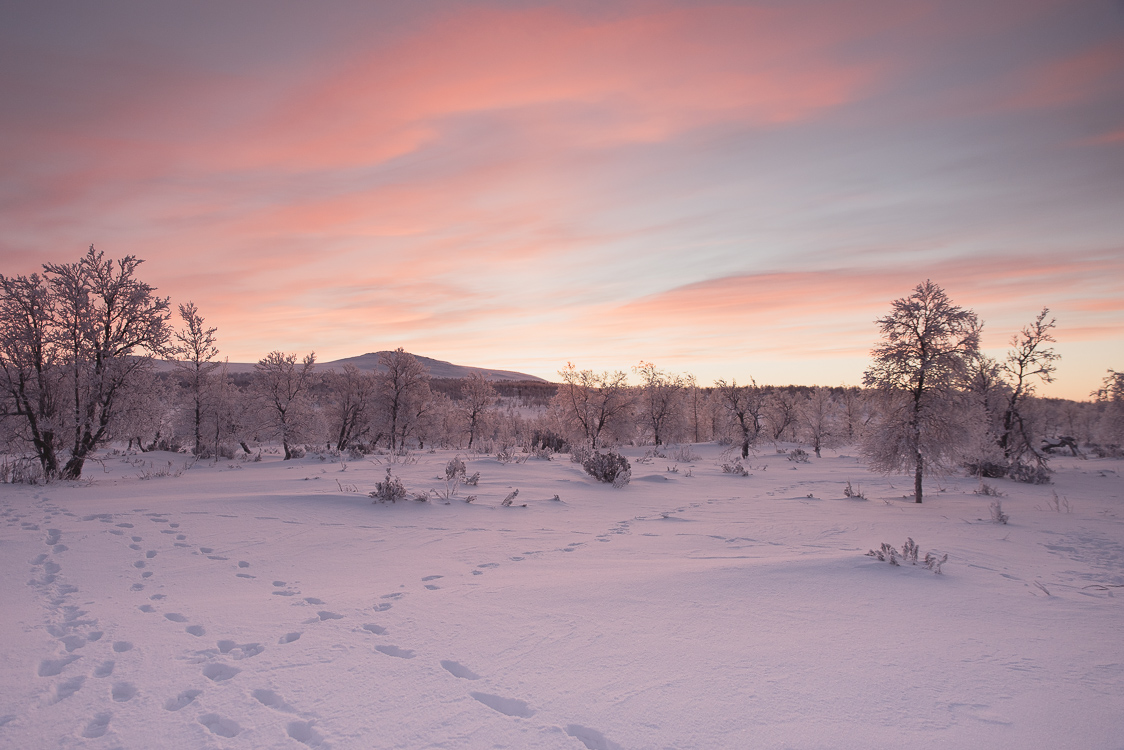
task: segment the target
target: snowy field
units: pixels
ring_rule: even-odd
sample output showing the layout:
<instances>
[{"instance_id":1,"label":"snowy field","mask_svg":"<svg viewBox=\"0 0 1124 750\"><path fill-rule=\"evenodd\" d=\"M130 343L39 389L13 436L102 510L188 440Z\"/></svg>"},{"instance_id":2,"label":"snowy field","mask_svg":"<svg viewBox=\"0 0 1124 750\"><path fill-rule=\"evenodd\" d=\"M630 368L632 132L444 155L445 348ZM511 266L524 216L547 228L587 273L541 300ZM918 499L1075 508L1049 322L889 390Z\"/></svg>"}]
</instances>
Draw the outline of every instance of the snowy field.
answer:
<instances>
[{"instance_id":1,"label":"snowy field","mask_svg":"<svg viewBox=\"0 0 1124 750\"><path fill-rule=\"evenodd\" d=\"M266 460L197 465L178 476L138 478L163 467L182 468L185 456L160 453L87 465L87 481L38 487L0 485L0 747L7 748L924 748L1121 748L1124 744L1124 511L1120 461L1055 459L1055 485L1040 487L995 480L1009 524L994 523L973 479L928 480L923 506L902 498L913 489L908 478L871 476L846 450L800 465L769 449L747 460L748 478L722 473L719 445L700 445L691 464L660 458L637 464L645 449L630 449L634 479L624 490L597 484L567 459L501 464L491 457L465 459L482 480L450 500L374 505L366 494L385 473L385 464ZM886 541L899 548L909 536L926 552L948 553L942 576L909 564L895 567L863 554ZM438 488L451 452L438 451L393 469L411 491ZM867 499L843 497L848 479ZM516 506L499 504L515 488Z\"/></svg>"}]
</instances>

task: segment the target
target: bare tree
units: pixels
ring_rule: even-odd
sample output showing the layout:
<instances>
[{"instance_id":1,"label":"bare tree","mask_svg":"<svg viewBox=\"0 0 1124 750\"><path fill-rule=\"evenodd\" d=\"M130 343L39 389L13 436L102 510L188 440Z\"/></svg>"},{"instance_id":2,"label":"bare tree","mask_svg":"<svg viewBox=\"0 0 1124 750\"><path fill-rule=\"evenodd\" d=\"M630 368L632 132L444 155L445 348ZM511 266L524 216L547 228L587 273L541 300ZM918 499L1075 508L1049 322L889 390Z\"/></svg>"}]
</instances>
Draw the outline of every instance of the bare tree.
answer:
<instances>
[{"instance_id":1,"label":"bare tree","mask_svg":"<svg viewBox=\"0 0 1124 750\"><path fill-rule=\"evenodd\" d=\"M1098 431L1098 439L1106 444L1117 453L1124 444L1124 372L1119 372L1109 369L1102 382L1102 387L1090 395L1097 400L1097 405L1103 409L1099 420Z\"/></svg>"},{"instance_id":2,"label":"bare tree","mask_svg":"<svg viewBox=\"0 0 1124 750\"><path fill-rule=\"evenodd\" d=\"M378 400L386 418L391 442L391 449L395 450L404 443L419 418L425 414L431 395L428 372L417 358L400 347L392 352L382 352L379 356L379 364L386 369L378 374Z\"/></svg>"},{"instance_id":3,"label":"bare tree","mask_svg":"<svg viewBox=\"0 0 1124 750\"><path fill-rule=\"evenodd\" d=\"M590 370L578 371L573 364L568 362L565 368L559 371L562 381L553 403L563 423L569 426L569 431L578 434L595 449L604 432L611 432L629 413L633 404L633 393L627 382L627 375L620 371L597 374Z\"/></svg>"},{"instance_id":4,"label":"bare tree","mask_svg":"<svg viewBox=\"0 0 1124 750\"><path fill-rule=\"evenodd\" d=\"M928 280L917 286L909 296L893 301L889 315L876 321L885 340L872 351L873 363L864 375L864 384L878 389L886 395L879 425L865 442L864 451L874 470L889 472L913 468L915 501L921 504L923 497L922 476L943 466L947 458L954 453L953 429L957 416L958 386L963 382L969 361L978 353L981 325L975 313L954 305L941 287Z\"/></svg>"},{"instance_id":5,"label":"bare tree","mask_svg":"<svg viewBox=\"0 0 1124 750\"><path fill-rule=\"evenodd\" d=\"M17 416L26 422L27 434L46 476L79 479L87 456L109 438L116 408L139 374L152 365L147 355L162 355L168 339L168 299L154 296L154 288L134 278L141 261L130 255L118 261L108 260L91 246L84 257L73 264L43 264L43 275L0 277L0 343L5 385ZM59 469L64 441L70 457ZM64 440L64 430L72 436Z\"/></svg>"},{"instance_id":6,"label":"bare tree","mask_svg":"<svg viewBox=\"0 0 1124 750\"><path fill-rule=\"evenodd\" d=\"M634 369L640 376L642 381L639 390L639 417L646 429L650 430L656 446L662 445L669 435L678 431L682 420L682 398L687 384L682 376L671 374L658 369L654 364L641 361Z\"/></svg>"},{"instance_id":7,"label":"bare tree","mask_svg":"<svg viewBox=\"0 0 1124 750\"><path fill-rule=\"evenodd\" d=\"M463 380L461 387L461 397L462 409L468 425L469 437L467 448L471 449L475 438L487 411L496 401L497 395L495 389L481 373L473 372Z\"/></svg>"},{"instance_id":8,"label":"bare tree","mask_svg":"<svg viewBox=\"0 0 1124 750\"><path fill-rule=\"evenodd\" d=\"M1045 456L1034 446L1024 413L1024 403L1035 391L1034 377L1048 383L1053 382L1053 373L1056 369L1055 362L1061 357L1046 345L1055 341L1050 332L1055 326L1055 319L1046 320L1049 310L1044 307L1033 323L1026 326L1011 339L1011 348L1000 370L1009 390L1004 410L999 442L1009 466L1016 464L1028 453L1032 455L1040 466L1044 466Z\"/></svg>"},{"instance_id":9,"label":"bare tree","mask_svg":"<svg viewBox=\"0 0 1124 750\"><path fill-rule=\"evenodd\" d=\"M221 363L214 361L219 351L215 343L216 327L206 327L204 319L199 313L194 303L189 301L185 304L180 304L178 308L180 316L184 323L184 328L173 334L175 354L184 360L177 362L177 370L187 380L193 412L194 455L199 456L203 451L203 441L202 430L211 376Z\"/></svg>"},{"instance_id":10,"label":"bare tree","mask_svg":"<svg viewBox=\"0 0 1124 750\"><path fill-rule=\"evenodd\" d=\"M371 373L362 371L351 362L344 364L342 372L329 372L324 374L324 382L327 392L327 417L331 433L335 437L336 451L342 451L369 432L373 406L377 385L376 377Z\"/></svg>"},{"instance_id":11,"label":"bare tree","mask_svg":"<svg viewBox=\"0 0 1124 750\"><path fill-rule=\"evenodd\" d=\"M762 407L762 413L769 426L772 442L777 442L796 425L798 418L798 406L800 402L799 394L795 390L783 388L772 388L765 397Z\"/></svg>"},{"instance_id":12,"label":"bare tree","mask_svg":"<svg viewBox=\"0 0 1124 750\"><path fill-rule=\"evenodd\" d=\"M738 386L735 379L728 384L723 380L715 381L715 387L720 403L727 415L740 431L741 441L741 458L748 458L750 447L757 441L761 428L761 418L762 402L760 390L752 378L749 386Z\"/></svg>"},{"instance_id":13,"label":"bare tree","mask_svg":"<svg viewBox=\"0 0 1124 750\"><path fill-rule=\"evenodd\" d=\"M264 404L265 427L281 440L284 451L284 461L293 458L292 443L305 436L308 418L307 391L311 385L316 354L311 353L304 357L299 367L297 363L297 355L273 351L255 365L255 387Z\"/></svg>"},{"instance_id":14,"label":"bare tree","mask_svg":"<svg viewBox=\"0 0 1124 750\"><path fill-rule=\"evenodd\" d=\"M797 406L798 424L804 437L812 447L817 458L821 457L821 448L835 445L839 434L838 417L839 408L828 388L816 386L808 398Z\"/></svg>"},{"instance_id":15,"label":"bare tree","mask_svg":"<svg viewBox=\"0 0 1124 750\"><path fill-rule=\"evenodd\" d=\"M703 424L702 420L706 419L707 400L706 395L698 386L696 378L693 374L687 374L685 378L685 391L688 411L690 418L690 426L694 443L702 442L701 437Z\"/></svg>"}]
</instances>

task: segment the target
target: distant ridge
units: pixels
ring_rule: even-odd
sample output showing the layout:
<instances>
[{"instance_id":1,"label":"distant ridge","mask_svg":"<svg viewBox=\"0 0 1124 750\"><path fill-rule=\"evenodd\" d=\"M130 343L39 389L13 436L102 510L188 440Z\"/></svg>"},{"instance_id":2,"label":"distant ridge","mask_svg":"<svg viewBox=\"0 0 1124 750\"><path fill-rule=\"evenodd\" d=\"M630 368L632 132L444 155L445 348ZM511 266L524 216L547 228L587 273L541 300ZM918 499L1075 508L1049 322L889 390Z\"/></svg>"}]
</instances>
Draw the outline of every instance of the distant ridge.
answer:
<instances>
[{"instance_id":1,"label":"distant ridge","mask_svg":"<svg viewBox=\"0 0 1124 750\"><path fill-rule=\"evenodd\" d=\"M545 379L524 373L504 370L459 365L418 355L414 355L425 368L432 378L440 378L457 379L464 378L473 373L481 373L487 380L506 381L530 381L548 383ZM318 362L315 367L319 371L329 371L340 370L347 364L352 364L362 371L380 371L385 369L378 366L379 355L386 352L376 352L322 363ZM254 371L254 363L243 363L230 362L226 365L228 373L248 373ZM156 369L162 372L171 371L176 363L166 360L156 362Z\"/></svg>"}]
</instances>

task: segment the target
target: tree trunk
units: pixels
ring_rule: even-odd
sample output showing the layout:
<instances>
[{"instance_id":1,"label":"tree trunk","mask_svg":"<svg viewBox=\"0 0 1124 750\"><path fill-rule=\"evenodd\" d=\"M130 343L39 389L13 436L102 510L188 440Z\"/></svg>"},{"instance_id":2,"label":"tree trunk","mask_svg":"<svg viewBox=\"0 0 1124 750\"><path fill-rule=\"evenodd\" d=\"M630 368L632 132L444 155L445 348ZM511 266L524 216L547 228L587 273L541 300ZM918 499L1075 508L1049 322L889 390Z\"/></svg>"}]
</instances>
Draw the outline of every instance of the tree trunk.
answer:
<instances>
[{"instance_id":1,"label":"tree trunk","mask_svg":"<svg viewBox=\"0 0 1124 750\"><path fill-rule=\"evenodd\" d=\"M923 460L920 450L918 450L916 458L915 479L915 502L919 504L922 503L922 488Z\"/></svg>"}]
</instances>

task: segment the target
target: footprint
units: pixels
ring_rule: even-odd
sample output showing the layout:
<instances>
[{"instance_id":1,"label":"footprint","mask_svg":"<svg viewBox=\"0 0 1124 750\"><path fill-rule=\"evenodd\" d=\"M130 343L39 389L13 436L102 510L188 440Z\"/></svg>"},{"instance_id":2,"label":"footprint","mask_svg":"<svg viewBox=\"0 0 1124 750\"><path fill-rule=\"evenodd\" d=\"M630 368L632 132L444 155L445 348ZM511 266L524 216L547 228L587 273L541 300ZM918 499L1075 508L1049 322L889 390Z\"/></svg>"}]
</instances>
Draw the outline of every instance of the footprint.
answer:
<instances>
[{"instance_id":1,"label":"footprint","mask_svg":"<svg viewBox=\"0 0 1124 750\"><path fill-rule=\"evenodd\" d=\"M108 730L108 726L112 715L108 712L100 712L90 719L82 733L82 737L91 739L103 737Z\"/></svg>"},{"instance_id":2,"label":"footprint","mask_svg":"<svg viewBox=\"0 0 1124 750\"><path fill-rule=\"evenodd\" d=\"M132 683L126 682L118 682L113 685L111 693L112 697L115 702L126 702L132 699L137 693L137 688Z\"/></svg>"},{"instance_id":3,"label":"footprint","mask_svg":"<svg viewBox=\"0 0 1124 750\"><path fill-rule=\"evenodd\" d=\"M381 612L386 611L392 608L392 605L389 603L380 603L382 604L377 604L373 606L374 611Z\"/></svg>"},{"instance_id":4,"label":"footprint","mask_svg":"<svg viewBox=\"0 0 1124 750\"><path fill-rule=\"evenodd\" d=\"M439 579L444 577L441 575L430 575L422 578L421 581L426 582Z\"/></svg>"},{"instance_id":5,"label":"footprint","mask_svg":"<svg viewBox=\"0 0 1124 750\"><path fill-rule=\"evenodd\" d=\"M344 616L333 612L327 611L320 611L316 614L318 614L320 620L322 621L342 619L345 617Z\"/></svg>"},{"instance_id":6,"label":"footprint","mask_svg":"<svg viewBox=\"0 0 1124 750\"><path fill-rule=\"evenodd\" d=\"M242 573L238 573L240 574L236 574L236 577L247 579L253 579L256 577L255 576L248 574Z\"/></svg>"},{"instance_id":7,"label":"footprint","mask_svg":"<svg viewBox=\"0 0 1124 750\"><path fill-rule=\"evenodd\" d=\"M313 597L306 597L304 600L306 603L314 605L323 605L324 603L323 601L317 598Z\"/></svg>"},{"instance_id":8,"label":"footprint","mask_svg":"<svg viewBox=\"0 0 1124 750\"><path fill-rule=\"evenodd\" d=\"M199 722L209 729L214 734L224 737L231 738L236 736L241 730L240 726L235 721L223 718L218 715L210 712L199 717Z\"/></svg>"},{"instance_id":9,"label":"footprint","mask_svg":"<svg viewBox=\"0 0 1124 750\"><path fill-rule=\"evenodd\" d=\"M517 699L503 697L491 694L476 692L470 692L471 697L496 711L512 717L528 718L534 715L535 711L524 701Z\"/></svg>"},{"instance_id":10,"label":"footprint","mask_svg":"<svg viewBox=\"0 0 1124 750\"><path fill-rule=\"evenodd\" d=\"M582 742L588 750L624 750L621 746L609 740L599 731L575 724L570 724L565 727L566 734Z\"/></svg>"},{"instance_id":11,"label":"footprint","mask_svg":"<svg viewBox=\"0 0 1124 750\"><path fill-rule=\"evenodd\" d=\"M257 689L252 691L251 695L262 704L273 709L289 713L297 713L296 709L283 700L276 692L266 689Z\"/></svg>"},{"instance_id":12,"label":"footprint","mask_svg":"<svg viewBox=\"0 0 1124 750\"><path fill-rule=\"evenodd\" d=\"M144 584L140 583L135 583L130 586L132 591L140 591L145 588Z\"/></svg>"},{"instance_id":13,"label":"footprint","mask_svg":"<svg viewBox=\"0 0 1124 750\"><path fill-rule=\"evenodd\" d=\"M104 678L112 675L116 663L112 660L108 660L94 668L93 676L97 678Z\"/></svg>"},{"instance_id":14,"label":"footprint","mask_svg":"<svg viewBox=\"0 0 1124 750\"><path fill-rule=\"evenodd\" d=\"M119 528L134 528L134 525L130 523L119 523L115 525Z\"/></svg>"},{"instance_id":15,"label":"footprint","mask_svg":"<svg viewBox=\"0 0 1124 750\"><path fill-rule=\"evenodd\" d=\"M274 595L283 596L289 597L287 596L293 596L299 593L299 592L288 590L283 591L276 591L270 592Z\"/></svg>"},{"instance_id":16,"label":"footprint","mask_svg":"<svg viewBox=\"0 0 1124 750\"><path fill-rule=\"evenodd\" d=\"M405 649L392 645L377 645L374 649L386 655L399 658L408 659L415 658L416 654L413 650Z\"/></svg>"},{"instance_id":17,"label":"footprint","mask_svg":"<svg viewBox=\"0 0 1124 750\"><path fill-rule=\"evenodd\" d=\"M250 567L250 563L246 561L239 561L238 563L238 567L241 568L246 568Z\"/></svg>"},{"instance_id":18,"label":"footprint","mask_svg":"<svg viewBox=\"0 0 1124 750\"><path fill-rule=\"evenodd\" d=\"M152 576L154 574L150 571L147 571L142 573L141 577L146 579Z\"/></svg>"},{"instance_id":19,"label":"footprint","mask_svg":"<svg viewBox=\"0 0 1124 750\"><path fill-rule=\"evenodd\" d=\"M82 657L76 656L69 656L64 658L55 660L41 660L38 667L37 674L41 677L50 677L59 675L69 664Z\"/></svg>"},{"instance_id":20,"label":"footprint","mask_svg":"<svg viewBox=\"0 0 1124 750\"><path fill-rule=\"evenodd\" d=\"M124 532L117 529L108 529L109 533L115 535L119 536L123 536Z\"/></svg>"},{"instance_id":21,"label":"footprint","mask_svg":"<svg viewBox=\"0 0 1124 750\"><path fill-rule=\"evenodd\" d=\"M143 538L139 536L132 536L131 539L132 542L137 543L143 541Z\"/></svg>"},{"instance_id":22,"label":"footprint","mask_svg":"<svg viewBox=\"0 0 1124 750\"><path fill-rule=\"evenodd\" d=\"M126 652L130 650L134 647L132 642L126 641L115 641L112 647L114 651L118 653L122 653Z\"/></svg>"},{"instance_id":23,"label":"footprint","mask_svg":"<svg viewBox=\"0 0 1124 750\"><path fill-rule=\"evenodd\" d=\"M46 536L45 542L48 546L52 546L58 543L61 537L61 530L57 529L48 529L47 538Z\"/></svg>"},{"instance_id":24,"label":"footprint","mask_svg":"<svg viewBox=\"0 0 1124 750\"><path fill-rule=\"evenodd\" d=\"M440 660L441 666L454 676L463 679L472 680L476 680L480 679L479 675L458 662L449 660Z\"/></svg>"},{"instance_id":25,"label":"footprint","mask_svg":"<svg viewBox=\"0 0 1124 750\"><path fill-rule=\"evenodd\" d=\"M290 632L283 636L278 640L279 644L285 644L294 642L301 637L301 632Z\"/></svg>"},{"instance_id":26,"label":"footprint","mask_svg":"<svg viewBox=\"0 0 1124 750\"><path fill-rule=\"evenodd\" d=\"M130 549L131 549L135 551L139 551L141 548L140 544L135 543L128 545Z\"/></svg>"},{"instance_id":27,"label":"footprint","mask_svg":"<svg viewBox=\"0 0 1124 750\"><path fill-rule=\"evenodd\" d=\"M219 640L216 644L221 654L226 654L238 646L235 641L229 640Z\"/></svg>"},{"instance_id":28,"label":"footprint","mask_svg":"<svg viewBox=\"0 0 1124 750\"><path fill-rule=\"evenodd\" d=\"M365 630L371 633L378 635L383 635L387 633L387 629L383 627L376 624L365 624L361 627Z\"/></svg>"},{"instance_id":29,"label":"footprint","mask_svg":"<svg viewBox=\"0 0 1124 750\"><path fill-rule=\"evenodd\" d=\"M187 622L188 618L183 615L179 613L167 613L163 616L168 620L179 623Z\"/></svg>"},{"instance_id":30,"label":"footprint","mask_svg":"<svg viewBox=\"0 0 1124 750\"><path fill-rule=\"evenodd\" d=\"M500 567L498 563L486 563L477 565L477 568L483 569L494 568Z\"/></svg>"},{"instance_id":31,"label":"footprint","mask_svg":"<svg viewBox=\"0 0 1124 750\"><path fill-rule=\"evenodd\" d=\"M207 555L208 559L212 560L221 561L225 561L229 559L229 558L217 555Z\"/></svg>"},{"instance_id":32,"label":"footprint","mask_svg":"<svg viewBox=\"0 0 1124 750\"><path fill-rule=\"evenodd\" d=\"M185 540L187 538L186 535L182 534L178 534L177 536L176 534L176 540L181 541Z\"/></svg>"},{"instance_id":33,"label":"footprint","mask_svg":"<svg viewBox=\"0 0 1124 750\"><path fill-rule=\"evenodd\" d=\"M88 642L85 637L77 635L69 635L60 639L60 642L64 644L65 650L69 653L85 646Z\"/></svg>"},{"instance_id":34,"label":"footprint","mask_svg":"<svg viewBox=\"0 0 1124 750\"><path fill-rule=\"evenodd\" d=\"M138 560L133 563L133 567L139 569L143 568L147 565L146 564L144 560Z\"/></svg>"},{"instance_id":35,"label":"footprint","mask_svg":"<svg viewBox=\"0 0 1124 750\"><path fill-rule=\"evenodd\" d=\"M210 554L214 552L213 548L205 547L199 547L200 551L205 554Z\"/></svg>"},{"instance_id":36,"label":"footprint","mask_svg":"<svg viewBox=\"0 0 1124 750\"><path fill-rule=\"evenodd\" d=\"M99 640L103 637L104 633L101 631L93 631L88 633L86 637L89 642L95 642Z\"/></svg>"},{"instance_id":37,"label":"footprint","mask_svg":"<svg viewBox=\"0 0 1124 750\"><path fill-rule=\"evenodd\" d=\"M146 613L151 613L155 612L155 608L151 605L145 604L138 607L139 610Z\"/></svg>"},{"instance_id":38,"label":"footprint","mask_svg":"<svg viewBox=\"0 0 1124 750\"><path fill-rule=\"evenodd\" d=\"M205 630L202 626L198 625L190 625L185 628L186 632L194 636L199 637L205 635Z\"/></svg>"},{"instance_id":39,"label":"footprint","mask_svg":"<svg viewBox=\"0 0 1124 750\"><path fill-rule=\"evenodd\" d=\"M425 587L428 590L439 590L440 588L439 586L431 584L426 584Z\"/></svg>"},{"instance_id":40,"label":"footprint","mask_svg":"<svg viewBox=\"0 0 1124 750\"><path fill-rule=\"evenodd\" d=\"M206 665L203 669L204 676L215 682L219 682L229 680L238 674L241 670L225 664L212 663Z\"/></svg>"},{"instance_id":41,"label":"footprint","mask_svg":"<svg viewBox=\"0 0 1124 750\"><path fill-rule=\"evenodd\" d=\"M149 550L147 551L146 552L146 558L151 559L157 556L158 552L155 550Z\"/></svg>"},{"instance_id":42,"label":"footprint","mask_svg":"<svg viewBox=\"0 0 1124 750\"><path fill-rule=\"evenodd\" d=\"M322 745L324 738L313 728L314 722L310 721L292 721L287 726L287 732L289 737L310 747L318 747Z\"/></svg>"},{"instance_id":43,"label":"footprint","mask_svg":"<svg viewBox=\"0 0 1124 750\"><path fill-rule=\"evenodd\" d=\"M150 596L150 600L154 600L157 601L162 600L166 598L165 594L158 593Z\"/></svg>"},{"instance_id":44,"label":"footprint","mask_svg":"<svg viewBox=\"0 0 1124 750\"><path fill-rule=\"evenodd\" d=\"M56 688L56 698L55 702L61 701L69 697L78 691L83 685L85 681L85 676L81 675L72 678L61 683Z\"/></svg>"},{"instance_id":45,"label":"footprint","mask_svg":"<svg viewBox=\"0 0 1124 750\"><path fill-rule=\"evenodd\" d=\"M284 581L283 581L276 580L271 583L275 587L282 587L287 585L288 584Z\"/></svg>"},{"instance_id":46,"label":"footprint","mask_svg":"<svg viewBox=\"0 0 1124 750\"><path fill-rule=\"evenodd\" d=\"M169 711L178 711L183 708L192 703L198 696L202 694L201 690L192 689L182 692L178 695L165 701L164 708Z\"/></svg>"}]
</instances>

